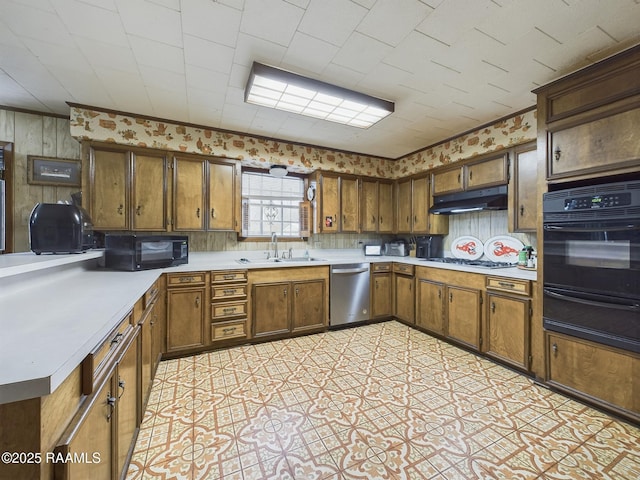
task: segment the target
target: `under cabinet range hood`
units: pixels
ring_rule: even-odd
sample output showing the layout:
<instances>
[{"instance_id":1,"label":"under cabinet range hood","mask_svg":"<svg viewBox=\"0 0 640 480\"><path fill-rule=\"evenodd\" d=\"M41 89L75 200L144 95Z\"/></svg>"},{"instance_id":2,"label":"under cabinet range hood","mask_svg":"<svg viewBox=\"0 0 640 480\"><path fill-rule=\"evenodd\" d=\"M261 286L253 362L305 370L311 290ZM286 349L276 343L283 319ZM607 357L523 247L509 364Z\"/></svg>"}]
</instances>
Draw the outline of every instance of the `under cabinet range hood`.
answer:
<instances>
[{"instance_id":1,"label":"under cabinet range hood","mask_svg":"<svg viewBox=\"0 0 640 480\"><path fill-rule=\"evenodd\" d=\"M442 214L447 215L471 212L485 210L507 210L507 185L500 186L469 191L458 192L450 194L440 195L434 197L434 205L429 209L429 213L434 214Z\"/></svg>"}]
</instances>

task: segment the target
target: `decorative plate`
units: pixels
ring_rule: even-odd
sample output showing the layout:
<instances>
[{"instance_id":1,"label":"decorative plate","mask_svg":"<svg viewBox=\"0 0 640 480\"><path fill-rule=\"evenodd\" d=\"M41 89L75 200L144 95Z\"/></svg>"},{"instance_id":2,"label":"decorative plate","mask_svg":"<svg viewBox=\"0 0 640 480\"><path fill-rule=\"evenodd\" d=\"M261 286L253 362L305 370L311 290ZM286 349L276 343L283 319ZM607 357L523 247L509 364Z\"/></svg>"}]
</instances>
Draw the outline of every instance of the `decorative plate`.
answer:
<instances>
[{"instance_id":1,"label":"decorative plate","mask_svg":"<svg viewBox=\"0 0 640 480\"><path fill-rule=\"evenodd\" d=\"M475 260L483 256L483 243L478 238L471 236L462 236L455 239L451 245L451 252L455 258Z\"/></svg>"},{"instance_id":2,"label":"decorative plate","mask_svg":"<svg viewBox=\"0 0 640 480\"><path fill-rule=\"evenodd\" d=\"M510 236L503 235L493 237L486 241L484 247L484 254L492 261L506 263L517 263L520 250L524 247L523 243L519 240Z\"/></svg>"}]
</instances>

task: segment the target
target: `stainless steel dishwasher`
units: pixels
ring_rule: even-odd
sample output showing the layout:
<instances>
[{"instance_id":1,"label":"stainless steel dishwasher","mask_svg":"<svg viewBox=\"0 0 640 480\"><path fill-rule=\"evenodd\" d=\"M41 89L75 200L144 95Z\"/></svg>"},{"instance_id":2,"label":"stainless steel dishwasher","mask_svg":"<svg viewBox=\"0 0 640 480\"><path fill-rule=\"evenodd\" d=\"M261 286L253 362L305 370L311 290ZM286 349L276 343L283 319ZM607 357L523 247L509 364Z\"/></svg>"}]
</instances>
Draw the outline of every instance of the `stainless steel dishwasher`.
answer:
<instances>
[{"instance_id":1,"label":"stainless steel dishwasher","mask_svg":"<svg viewBox=\"0 0 640 480\"><path fill-rule=\"evenodd\" d=\"M370 316L369 310L370 294L370 268L369 263L356 263L331 266L330 283L330 326L340 325L368 320Z\"/></svg>"}]
</instances>

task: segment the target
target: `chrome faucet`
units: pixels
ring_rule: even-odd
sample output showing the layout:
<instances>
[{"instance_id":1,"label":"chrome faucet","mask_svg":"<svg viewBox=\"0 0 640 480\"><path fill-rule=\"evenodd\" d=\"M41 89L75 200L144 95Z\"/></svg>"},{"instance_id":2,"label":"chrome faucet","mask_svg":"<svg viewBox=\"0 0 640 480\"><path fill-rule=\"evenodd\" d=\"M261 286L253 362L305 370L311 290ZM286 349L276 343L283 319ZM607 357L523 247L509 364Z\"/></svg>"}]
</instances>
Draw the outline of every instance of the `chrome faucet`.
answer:
<instances>
[{"instance_id":1,"label":"chrome faucet","mask_svg":"<svg viewBox=\"0 0 640 480\"><path fill-rule=\"evenodd\" d=\"M277 238L277 234L274 232L272 232L271 243L272 241L274 252L274 258L278 259L278 251Z\"/></svg>"}]
</instances>

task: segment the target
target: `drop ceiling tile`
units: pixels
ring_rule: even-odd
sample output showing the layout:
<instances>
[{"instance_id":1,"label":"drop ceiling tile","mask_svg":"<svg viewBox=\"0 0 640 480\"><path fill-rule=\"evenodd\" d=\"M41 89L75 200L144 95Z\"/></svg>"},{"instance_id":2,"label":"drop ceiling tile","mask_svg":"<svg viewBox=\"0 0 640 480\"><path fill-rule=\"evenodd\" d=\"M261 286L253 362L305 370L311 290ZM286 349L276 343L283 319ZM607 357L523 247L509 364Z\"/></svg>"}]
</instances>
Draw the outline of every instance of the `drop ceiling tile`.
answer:
<instances>
[{"instance_id":1,"label":"drop ceiling tile","mask_svg":"<svg viewBox=\"0 0 640 480\"><path fill-rule=\"evenodd\" d=\"M225 99L225 94L224 90L220 90L202 89L193 87L188 90L187 99L189 106L189 110L191 113L194 106L211 111L222 111Z\"/></svg>"},{"instance_id":2,"label":"drop ceiling tile","mask_svg":"<svg viewBox=\"0 0 640 480\"><path fill-rule=\"evenodd\" d=\"M24 88L12 78L1 70L0 71L0 105L13 106L30 109L38 111L43 110L48 110L48 108L37 100L29 91Z\"/></svg>"},{"instance_id":3,"label":"drop ceiling tile","mask_svg":"<svg viewBox=\"0 0 640 480\"><path fill-rule=\"evenodd\" d=\"M146 85L150 87L167 91L173 91L177 97L183 95L186 90L186 81L185 74L182 74L162 69L153 66L143 65L139 66L140 73Z\"/></svg>"},{"instance_id":4,"label":"drop ceiling tile","mask_svg":"<svg viewBox=\"0 0 640 480\"><path fill-rule=\"evenodd\" d=\"M229 75L223 73L217 72L192 65L186 65L186 83L190 90L192 88L206 90L213 92L225 92L229 82Z\"/></svg>"},{"instance_id":5,"label":"drop ceiling tile","mask_svg":"<svg viewBox=\"0 0 640 480\"><path fill-rule=\"evenodd\" d=\"M183 118L188 118L188 108L186 95L180 95L172 94L168 91L161 89L152 88L148 87L147 90L148 95L153 106L153 111L152 115L161 118L172 120Z\"/></svg>"},{"instance_id":6,"label":"drop ceiling tile","mask_svg":"<svg viewBox=\"0 0 640 480\"><path fill-rule=\"evenodd\" d=\"M109 43L123 47L128 45L122 22L118 12L97 6L87 4L83 2L75 0L55 0L55 7L59 20L64 23L66 29L73 36L76 43L82 42L82 38L88 38Z\"/></svg>"},{"instance_id":7,"label":"drop ceiling tile","mask_svg":"<svg viewBox=\"0 0 640 480\"><path fill-rule=\"evenodd\" d=\"M0 3L0 13L4 19L12 19L7 25L10 31L20 38L28 38L35 39L69 47L73 46L73 40L65 26L54 12L45 11L28 6L15 4L15 3L4 1Z\"/></svg>"},{"instance_id":8,"label":"drop ceiling tile","mask_svg":"<svg viewBox=\"0 0 640 480\"><path fill-rule=\"evenodd\" d=\"M242 32L270 42L285 46L288 46L304 13L303 9L279 0L263 0L261 1L250 1L245 3L240 28ZM264 27L268 24L268 28Z\"/></svg>"},{"instance_id":9,"label":"drop ceiling tile","mask_svg":"<svg viewBox=\"0 0 640 480\"><path fill-rule=\"evenodd\" d=\"M242 65L247 67L247 74L253 62L256 61L277 67L286 53L286 47L272 42L268 42L246 34L240 33L237 40L237 46L235 50L234 63ZM246 83L246 77L244 82Z\"/></svg>"},{"instance_id":10,"label":"drop ceiling tile","mask_svg":"<svg viewBox=\"0 0 640 480\"><path fill-rule=\"evenodd\" d=\"M333 63L327 65L320 80L346 88L357 90L357 86L364 79L366 75L353 69L331 62Z\"/></svg>"},{"instance_id":11,"label":"drop ceiling tile","mask_svg":"<svg viewBox=\"0 0 640 480\"><path fill-rule=\"evenodd\" d=\"M296 32L287 50L282 61L282 67L297 73L307 72L311 72L319 75L335 56L339 50L336 46L323 41L300 32Z\"/></svg>"},{"instance_id":12,"label":"drop ceiling tile","mask_svg":"<svg viewBox=\"0 0 640 480\"><path fill-rule=\"evenodd\" d=\"M113 100L115 109L118 110L135 113L140 112L151 112L152 110L143 80L139 74L99 66L95 70L105 89Z\"/></svg>"},{"instance_id":13,"label":"drop ceiling tile","mask_svg":"<svg viewBox=\"0 0 640 480\"><path fill-rule=\"evenodd\" d=\"M182 2L182 27L184 34L188 34L235 48L236 41L240 27L241 16L241 12L234 8L209 0L190 0L187 2Z\"/></svg>"},{"instance_id":14,"label":"drop ceiling tile","mask_svg":"<svg viewBox=\"0 0 640 480\"><path fill-rule=\"evenodd\" d=\"M222 109L209 109L201 105L188 104L189 116L189 122L198 125L206 126L212 128L220 128L220 122L222 113Z\"/></svg>"},{"instance_id":15,"label":"drop ceiling tile","mask_svg":"<svg viewBox=\"0 0 640 480\"><path fill-rule=\"evenodd\" d=\"M173 10L180 11L181 5L181 1L179 0L148 0L152 3L168 8Z\"/></svg>"},{"instance_id":16,"label":"drop ceiling tile","mask_svg":"<svg viewBox=\"0 0 640 480\"><path fill-rule=\"evenodd\" d=\"M153 40L178 47L182 47L182 25L180 12L145 0L117 0L118 8L125 30L128 34Z\"/></svg>"},{"instance_id":17,"label":"drop ceiling tile","mask_svg":"<svg viewBox=\"0 0 640 480\"><path fill-rule=\"evenodd\" d=\"M391 52L392 47L365 35L355 32L354 33L335 56L332 63L361 73L366 74Z\"/></svg>"},{"instance_id":18,"label":"drop ceiling tile","mask_svg":"<svg viewBox=\"0 0 640 480\"><path fill-rule=\"evenodd\" d=\"M345 43L357 26L368 12L366 8L357 5L349 0L326 0L322 1L311 2L299 25L298 30L309 35L326 41L340 47Z\"/></svg>"},{"instance_id":19,"label":"drop ceiling tile","mask_svg":"<svg viewBox=\"0 0 640 480\"><path fill-rule=\"evenodd\" d=\"M382 0L377 2L357 27L357 31L392 46L396 46L421 22L434 10L418 0Z\"/></svg>"},{"instance_id":20,"label":"drop ceiling tile","mask_svg":"<svg viewBox=\"0 0 640 480\"><path fill-rule=\"evenodd\" d=\"M77 46L79 50L94 68L99 67L106 67L125 72L137 71L137 63L130 47L122 47L108 43L99 41L92 39L85 38Z\"/></svg>"},{"instance_id":21,"label":"drop ceiling tile","mask_svg":"<svg viewBox=\"0 0 640 480\"><path fill-rule=\"evenodd\" d=\"M437 55L445 55L449 48L443 44L432 39L419 32L414 31L396 48L389 53L384 59L383 62L405 71L412 73L416 73L430 66L430 59Z\"/></svg>"},{"instance_id":22,"label":"drop ceiling tile","mask_svg":"<svg viewBox=\"0 0 640 480\"><path fill-rule=\"evenodd\" d=\"M60 84L65 85L65 89L72 93L67 93L63 100L86 104L94 103L100 105L113 105L113 102L100 79L99 80L93 71L83 71L66 68L63 65L58 67L54 66L49 66L50 71Z\"/></svg>"},{"instance_id":23,"label":"drop ceiling tile","mask_svg":"<svg viewBox=\"0 0 640 480\"><path fill-rule=\"evenodd\" d=\"M24 38L24 44L29 50L38 60L42 64L47 67L55 67L59 70L64 69L80 72L91 72L91 68L88 62L82 53L77 48L71 48L34 39Z\"/></svg>"},{"instance_id":24,"label":"drop ceiling tile","mask_svg":"<svg viewBox=\"0 0 640 480\"><path fill-rule=\"evenodd\" d=\"M183 39L184 43L184 60L187 65L191 65L223 73L230 73L232 68L234 53L234 49L228 46L213 42L189 35L185 35Z\"/></svg>"},{"instance_id":25,"label":"drop ceiling tile","mask_svg":"<svg viewBox=\"0 0 640 480\"><path fill-rule=\"evenodd\" d=\"M174 46L146 38L129 35L129 40L134 55L139 65L143 65L155 67L159 69L181 74L183 74L185 66L184 53L182 48Z\"/></svg>"}]
</instances>

